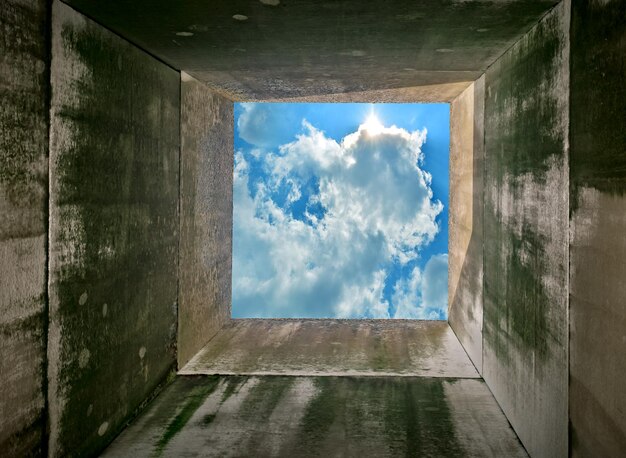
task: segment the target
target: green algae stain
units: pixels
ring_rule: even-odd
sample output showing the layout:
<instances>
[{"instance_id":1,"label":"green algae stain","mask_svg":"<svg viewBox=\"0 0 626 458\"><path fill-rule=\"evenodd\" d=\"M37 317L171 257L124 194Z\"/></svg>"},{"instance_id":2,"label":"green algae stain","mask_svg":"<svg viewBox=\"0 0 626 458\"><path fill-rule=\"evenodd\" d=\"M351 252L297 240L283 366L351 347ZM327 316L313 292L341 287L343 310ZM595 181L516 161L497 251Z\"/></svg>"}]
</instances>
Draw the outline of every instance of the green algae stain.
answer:
<instances>
[{"instance_id":1,"label":"green algae stain","mask_svg":"<svg viewBox=\"0 0 626 458\"><path fill-rule=\"evenodd\" d=\"M338 414L341 408L341 395L339 379L328 377L320 377L314 379L314 383L317 393L312 401L308 404L304 415L299 425L298 442L306 448L320 442L330 428Z\"/></svg>"},{"instance_id":2,"label":"green algae stain","mask_svg":"<svg viewBox=\"0 0 626 458\"><path fill-rule=\"evenodd\" d=\"M269 418L279 402L291 388L295 379L294 377L273 377L259 377L257 383L250 391L243 401L241 407L241 411L246 415L255 415L260 421L269 419Z\"/></svg>"},{"instance_id":3,"label":"green algae stain","mask_svg":"<svg viewBox=\"0 0 626 458\"><path fill-rule=\"evenodd\" d=\"M175 364L175 335L172 330L176 320L177 270L179 111L179 75L117 37L79 16L61 4L54 4L59 11L60 33L54 36L58 57L52 64L53 101L51 126L56 139L50 150L52 200L50 238L52 295L57 298L60 332L59 391L66 393L67 400L60 414L58 454L95 455L116 435L132 414L168 375ZM89 364L81 367L79 355L87 349L90 355ZM105 422L109 424L105 435L98 434L99 426ZM102 320L102 303L109 304L106 320ZM147 348L145 357L138 357L139 348ZM89 298L85 303L79 300L86 292ZM93 415L84 415L93 403Z\"/></svg>"},{"instance_id":4,"label":"green algae stain","mask_svg":"<svg viewBox=\"0 0 626 458\"><path fill-rule=\"evenodd\" d=\"M228 376L224 382L226 386L222 394L222 399L221 397L220 405L227 401L232 395L239 391L240 387L248 380L248 376Z\"/></svg>"},{"instance_id":5,"label":"green algae stain","mask_svg":"<svg viewBox=\"0 0 626 458\"><path fill-rule=\"evenodd\" d=\"M375 371L382 372L380 371L390 370L389 365L389 352L386 346L384 341L380 335L375 335L373 338L373 350L367 354L371 356L369 356L368 367L372 368Z\"/></svg>"},{"instance_id":6,"label":"green algae stain","mask_svg":"<svg viewBox=\"0 0 626 458\"><path fill-rule=\"evenodd\" d=\"M177 415L173 418L167 426L161 437L156 445L153 456L161 456L168 444L186 425L190 419L200 406L205 402L206 398L214 392L220 381L219 376L208 376L202 384L194 388L187 396ZM203 418L203 424L209 424L214 420L215 415L208 415ZM207 417L212 417L207 421Z\"/></svg>"},{"instance_id":7,"label":"green algae stain","mask_svg":"<svg viewBox=\"0 0 626 458\"><path fill-rule=\"evenodd\" d=\"M559 89L559 78L564 78L561 54L565 43L560 28L558 14L552 14L498 61L486 74L485 125L485 142L488 164L488 171L492 179L501 185L507 176L518 177L529 173L537 182L545 184L551 156L565 156L565 144L568 133L562 118L566 116L563 89ZM513 187L517 185L514 179L508 183Z\"/></svg>"},{"instance_id":8,"label":"green algae stain","mask_svg":"<svg viewBox=\"0 0 626 458\"><path fill-rule=\"evenodd\" d=\"M208 414L203 417L201 422L202 426L207 427L213 422L216 416L216 414Z\"/></svg>"},{"instance_id":9,"label":"green algae stain","mask_svg":"<svg viewBox=\"0 0 626 458\"><path fill-rule=\"evenodd\" d=\"M566 200L567 188L556 190L562 195L553 197L552 183L547 183L548 171L553 166L566 175L567 123L562 120L567 116L566 69L562 55L566 43L560 11L557 7L486 72L485 123L485 175L484 242L484 339L500 360L510 362L510 348L516 347L544 361L548 354L548 340L553 338L549 315L552 307L557 311L559 304L551 304L550 299L563 291L547 290L545 279L565 285L567 273L565 266L557 265L546 250L550 241L542 236L547 224L559 240L558 232L567 227L566 213L554 215L553 221L539 221L536 207L553 198Z\"/></svg>"},{"instance_id":10,"label":"green algae stain","mask_svg":"<svg viewBox=\"0 0 626 458\"><path fill-rule=\"evenodd\" d=\"M394 456L464 456L464 450L457 440L454 426L445 396L444 385L446 381L442 379L425 379L421 380L397 379L390 383L386 383L379 389L382 393L382 405L384 409L382 416L384 421L385 435L388 446Z\"/></svg>"},{"instance_id":11,"label":"green algae stain","mask_svg":"<svg viewBox=\"0 0 626 458\"><path fill-rule=\"evenodd\" d=\"M47 51L49 44L46 31L48 24L47 14L48 2L34 2L4 1L0 13L0 22L3 28L3 37L11 37L0 42L0 53L3 57L3 62L12 62L2 67L2 84L0 88L0 185L3 204L10 203L8 207L2 206L2 213L14 211L21 212L28 209L38 212L36 223L36 233L45 233L46 192L48 187L47 164L47 106L49 75L49 56ZM5 223L13 218L2 219L2 231L8 231L12 225ZM35 231L34 227L20 227L20 231ZM1 236L8 237L6 232Z\"/></svg>"},{"instance_id":12,"label":"green algae stain","mask_svg":"<svg viewBox=\"0 0 626 458\"><path fill-rule=\"evenodd\" d=\"M490 247L485 250L485 266L492 266L484 270L488 276L485 285L485 299L484 306L485 334L499 359L508 362L509 355L508 346L512 338L525 349L532 350L534 355L541 359L548 357L549 319L550 299L540 276L547 272L547 255L544 248L546 241L535 233L528 224L524 224L519 237L512 230L501 226L496 222L495 216L487 212L487 226L495 234ZM508 250L500 250L501 246L507 246Z\"/></svg>"},{"instance_id":13,"label":"green algae stain","mask_svg":"<svg viewBox=\"0 0 626 458\"><path fill-rule=\"evenodd\" d=\"M308 405L299 426L294 454L304 453L308 450L336 450L339 454L348 443L357 448L363 446L360 442L369 438L382 438L382 443L376 442L377 446L387 447L384 456L464 456L464 451L456 437L455 429L445 395L444 384L449 382L442 379L389 377L320 377L313 380L318 393ZM332 438L331 430L338 430L340 439ZM351 453L344 448L346 454Z\"/></svg>"},{"instance_id":14,"label":"green algae stain","mask_svg":"<svg viewBox=\"0 0 626 458\"><path fill-rule=\"evenodd\" d=\"M226 385L222 393L220 401L216 411L211 414L206 414L200 421L201 426L206 428L210 426L218 415L221 407L230 397L238 392L242 385L246 383L250 378L246 376L228 376L224 377L220 377L218 381L220 385Z\"/></svg>"}]
</instances>

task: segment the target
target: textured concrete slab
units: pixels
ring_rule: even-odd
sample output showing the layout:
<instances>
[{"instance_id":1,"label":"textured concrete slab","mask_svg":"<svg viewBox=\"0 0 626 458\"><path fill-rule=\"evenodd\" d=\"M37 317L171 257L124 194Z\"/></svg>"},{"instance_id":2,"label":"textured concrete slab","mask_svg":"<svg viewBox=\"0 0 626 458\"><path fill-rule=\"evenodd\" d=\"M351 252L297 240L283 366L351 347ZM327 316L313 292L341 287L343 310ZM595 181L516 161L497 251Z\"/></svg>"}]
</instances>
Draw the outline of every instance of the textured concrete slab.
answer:
<instances>
[{"instance_id":1,"label":"textured concrete slab","mask_svg":"<svg viewBox=\"0 0 626 458\"><path fill-rule=\"evenodd\" d=\"M392 377L374 377L194 376L180 376L150 406L104 453L104 457L269 457L299 457L322 456L347 457L394 457L401 456L446 457L523 457L527 456L483 380Z\"/></svg>"},{"instance_id":2,"label":"textured concrete slab","mask_svg":"<svg viewBox=\"0 0 626 458\"><path fill-rule=\"evenodd\" d=\"M278 101L322 103L427 103L450 102L458 96L473 83L469 81L442 84L435 84L394 89L378 90L373 90L358 92L343 92L335 94L327 94L287 98L273 98L259 101L273 102Z\"/></svg>"},{"instance_id":3,"label":"textured concrete slab","mask_svg":"<svg viewBox=\"0 0 626 458\"><path fill-rule=\"evenodd\" d=\"M337 375L392 375L446 377L478 377L476 370L452 331L446 322L406 320L232 320L178 373L183 374L238 374Z\"/></svg>"},{"instance_id":4,"label":"textured concrete slab","mask_svg":"<svg viewBox=\"0 0 626 458\"><path fill-rule=\"evenodd\" d=\"M53 6L51 79L52 85L50 150L50 252L49 275L50 317L48 341L48 375L50 431L49 456L91 456L97 454L118 433L135 411L175 367L178 231L180 74L57 1Z\"/></svg>"},{"instance_id":5,"label":"textured concrete slab","mask_svg":"<svg viewBox=\"0 0 626 458\"><path fill-rule=\"evenodd\" d=\"M182 367L195 355L231 316L232 203L233 183L233 141L234 135L233 102L212 91L205 85L182 72L181 79L181 158L180 203L179 286L177 350L178 368Z\"/></svg>"},{"instance_id":6,"label":"textured concrete slab","mask_svg":"<svg viewBox=\"0 0 626 458\"><path fill-rule=\"evenodd\" d=\"M626 221L626 101L626 0L603 1L583 0L572 2L571 55L570 191L570 388L571 454L577 457L600 456L623 456L626 451Z\"/></svg>"},{"instance_id":7,"label":"textured concrete slab","mask_svg":"<svg viewBox=\"0 0 626 458\"><path fill-rule=\"evenodd\" d=\"M165 0L107 0L66 0L69 4L172 65L240 100L292 97L403 88L436 84L473 81L557 2L553 0L508 0L504 1L460 0L396 0L392 2L293 0L213 0L188 0L182 3Z\"/></svg>"},{"instance_id":8,"label":"textured concrete slab","mask_svg":"<svg viewBox=\"0 0 626 458\"><path fill-rule=\"evenodd\" d=\"M451 103L450 114L450 193L449 216L449 264L448 285L449 323L478 370L482 372L483 280L483 183L484 161L484 76L476 81Z\"/></svg>"},{"instance_id":9,"label":"textured concrete slab","mask_svg":"<svg viewBox=\"0 0 626 458\"><path fill-rule=\"evenodd\" d=\"M45 369L47 313L46 292L46 253L47 233L48 141L49 41L46 35L49 14L48 3L42 0L3 0L0 9L0 455L7 457L39 456L44 453L45 417Z\"/></svg>"},{"instance_id":10,"label":"textured concrete slab","mask_svg":"<svg viewBox=\"0 0 626 458\"><path fill-rule=\"evenodd\" d=\"M569 2L562 2L488 70L485 79L485 170L483 376L529 453L536 457L562 457L568 454L568 274L568 215L569 179L568 175L569 95Z\"/></svg>"}]
</instances>

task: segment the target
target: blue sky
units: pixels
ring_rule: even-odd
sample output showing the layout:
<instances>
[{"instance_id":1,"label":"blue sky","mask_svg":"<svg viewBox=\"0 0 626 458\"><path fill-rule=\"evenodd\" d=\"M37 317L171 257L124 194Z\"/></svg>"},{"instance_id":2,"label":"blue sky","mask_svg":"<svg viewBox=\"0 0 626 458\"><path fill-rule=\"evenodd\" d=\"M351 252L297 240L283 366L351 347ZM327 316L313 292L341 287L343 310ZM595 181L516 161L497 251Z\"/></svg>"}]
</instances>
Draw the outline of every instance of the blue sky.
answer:
<instances>
[{"instance_id":1,"label":"blue sky","mask_svg":"<svg viewBox=\"0 0 626 458\"><path fill-rule=\"evenodd\" d=\"M447 319L447 281L449 165L449 104L375 104L235 103L235 139L232 310L233 318L386 318Z\"/></svg>"}]
</instances>

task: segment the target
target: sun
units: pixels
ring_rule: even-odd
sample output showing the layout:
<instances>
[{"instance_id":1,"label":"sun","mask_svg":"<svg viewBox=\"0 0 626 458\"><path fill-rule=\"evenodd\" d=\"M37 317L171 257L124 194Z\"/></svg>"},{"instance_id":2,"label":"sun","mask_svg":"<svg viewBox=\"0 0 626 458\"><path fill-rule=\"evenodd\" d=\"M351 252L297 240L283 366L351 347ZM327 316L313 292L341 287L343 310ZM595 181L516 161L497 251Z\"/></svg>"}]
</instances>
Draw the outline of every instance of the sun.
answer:
<instances>
[{"instance_id":1,"label":"sun","mask_svg":"<svg viewBox=\"0 0 626 458\"><path fill-rule=\"evenodd\" d=\"M383 131L384 127L376 115L372 111L369 115L361 127L370 135L373 136L379 135Z\"/></svg>"}]
</instances>

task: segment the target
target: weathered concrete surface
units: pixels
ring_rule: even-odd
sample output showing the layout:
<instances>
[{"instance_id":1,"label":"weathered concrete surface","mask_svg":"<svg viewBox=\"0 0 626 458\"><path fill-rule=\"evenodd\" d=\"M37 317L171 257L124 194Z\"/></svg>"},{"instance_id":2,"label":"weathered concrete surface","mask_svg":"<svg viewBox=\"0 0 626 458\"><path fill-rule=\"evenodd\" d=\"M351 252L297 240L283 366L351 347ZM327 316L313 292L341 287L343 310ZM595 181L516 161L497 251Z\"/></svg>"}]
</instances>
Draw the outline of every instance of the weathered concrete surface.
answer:
<instances>
[{"instance_id":1,"label":"weathered concrete surface","mask_svg":"<svg viewBox=\"0 0 626 458\"><path fill-rule=\"evenodd\" d=\"M59 2L53 5L51 82L52 86L50 157L50 319L48 349L49 367L50 455L94 456L114 437L133 413L175 367L177 279L179 135L179 74Z\"/></svg>"},{"instance_id":2,"label":"weathered concrete surface","mask_svg":"<svg viewBox=\"0 0 626 458\"><path fill-rule=\"evenodd\" d=\"M512 0L488 2L480 0L397 0L390 2L370 2L359 0L328 1L306 0L223 0L219 1L187 0L184 4L167 0L107 0L68 0L68 3L177 68L182 70L226 93L231 99L244 100L308 96L473 81L557 2L553 0Z\"/></svg>"},{"instance_id":3,"label":"weathered concrete surface","mask_svg":"<svg viewBox=\"0 0 626 458\"><path fill-rule=\"evenodd\" d=\"M487 71L485 83L485 179L483 376L531 456L542 457L566 456L568 448L567 432L568 342L568 275L568 159L569 2L560 4Z\"/></svg>"},{"instance_id":4,"label":"weathered concrete surface","mask_svg":"<svg viewBox=\"0 0 626 458\"><path fill-rule=\"evenodd\" d=\"M11 457L34 456L46 453L42 445L45 432L45 331L47 324L46 295L46 276L48 133L47 111L49 66L47 30L47 2L35 0L5 0L0 7L0 455Z\"/></svg>"},{"instance_id":5,"label":"weathered concrete surface","mask_svg":"<svg viewBox=\"0 0 626 458\"><path fill-rule=\"evenodd\" d=\"M483 282L483 180L484 158L484 76L477 80L451 103L450 114L450 180L449 237L448 247L449 253L448 319L449 323L478 370L482 371Z\"/></svg>"},{"instance_id":6,"label":"weathered concrete surface","mask_svg":"<svg viewBox=\"0 0 626 458\"><path fill-rule=\"evenodd\" d=\"M360 92L345 92L334 94L327 94L289 98L274 98L266 100L258 100L268 102L278 102L282 101L297 102L324 103L427 103L450 102L471 85L470 81L443 84L436 84L393 89L364 91Z\"/></svg>"},{"instance_id":7,"label":"weathered concrete surface","mask_svg":"<svg viewBox=\"0 0 626 458\"><path fill-rule=\"evenodd\" d=\"M187 457L268 456L295 457L308 456L341 456L394 457L401 456L526 457L525 452L485 384L480 380L383 377L252 377L184 376L177 379L104 453L104 457L128 457L183 456Z\"/></svg>"},{"instance_id":8,"label":"weathered concrete surface","mask_svg":"<svg viewBox=\"0 0 626 458\"><path fill-rule=\"evenodd\" d=\"M232 254L233 128L233 102L211 91L205 85L182 72L181 81L181 140L180 245L179 271L180 273L177 354L179 368L183 366L196 354L230 317L231 296Z\"/></svg>"},{"instance_id":9,"label":"weathered concrete surface","mask_svg":"<svg viewBox=\"0 0 626 458\"><path fill-rule=\"evenodd\" d=\"M447 323L435 321L401 320L286 320L245 319L230 321L178 374L237 374L260 375L271 374L304 375L399 375L441 377L479 377L475 369Z\"/></svg>"},{"instance_id":10,"label":"weathered concrete surface","mask_svg":"<svg viewBox=\"0 0 626 458\"><path fill-rule=\"evenodd\" d=\"M626 450L626 356L626 152L626 20L626 2L622 0L604 1L572 1L570 165L571 174L570 314L570 411L572 456L623 456Z\"/></svg>"}]
</instances>

